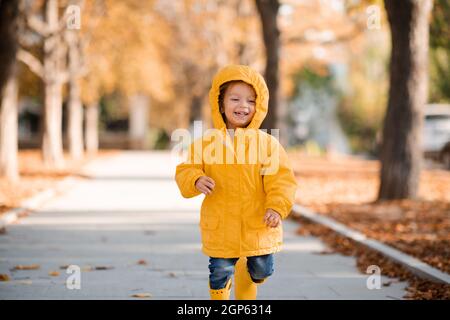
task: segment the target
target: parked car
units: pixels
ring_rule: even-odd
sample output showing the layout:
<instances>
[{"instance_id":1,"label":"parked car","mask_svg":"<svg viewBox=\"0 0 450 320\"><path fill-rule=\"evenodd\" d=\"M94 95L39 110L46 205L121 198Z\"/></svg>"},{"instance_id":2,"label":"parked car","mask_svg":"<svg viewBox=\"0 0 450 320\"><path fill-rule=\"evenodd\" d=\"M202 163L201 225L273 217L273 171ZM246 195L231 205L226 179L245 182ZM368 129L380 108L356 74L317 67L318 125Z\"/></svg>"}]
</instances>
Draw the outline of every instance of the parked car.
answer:
<instances>
[{"instance_id":1,"label":"parked car","mask_svg":"<svg viewBox=\"0 0 450 320\"><path fill-rule=\"evenodd\" d=\"M450 169L450 105L446 104L430 104L425 107L424 117L423 144L423 150L425 158L431 158L441 162L445 165L447 169Z\"/></svg>"}]
</instances>

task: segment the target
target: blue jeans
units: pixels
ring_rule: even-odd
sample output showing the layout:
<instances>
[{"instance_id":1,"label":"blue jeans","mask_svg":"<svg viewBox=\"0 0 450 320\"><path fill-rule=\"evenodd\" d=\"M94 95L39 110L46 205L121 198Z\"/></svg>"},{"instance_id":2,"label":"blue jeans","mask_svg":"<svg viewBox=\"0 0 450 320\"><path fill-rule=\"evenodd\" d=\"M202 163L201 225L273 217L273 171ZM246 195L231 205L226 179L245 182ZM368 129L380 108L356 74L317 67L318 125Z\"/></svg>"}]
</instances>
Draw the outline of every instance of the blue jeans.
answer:
<instances>
[{"instance_id":1,"label":"blue jeans","mask_svg":"<svg viewBox=\"0 0 450 320\"><path fill-rule=\"evenodd\" d=\"M234 273L234 267L239 258L216 258L210 257L209 262L210 262L209 267L210 273L209 277L210 289L221 289L225 287L228 281ZM252 280L257 283L262 281L273 273L273 254L269 254L265 255L247 257L247 267Z\"/></svg>"}]
</instances>

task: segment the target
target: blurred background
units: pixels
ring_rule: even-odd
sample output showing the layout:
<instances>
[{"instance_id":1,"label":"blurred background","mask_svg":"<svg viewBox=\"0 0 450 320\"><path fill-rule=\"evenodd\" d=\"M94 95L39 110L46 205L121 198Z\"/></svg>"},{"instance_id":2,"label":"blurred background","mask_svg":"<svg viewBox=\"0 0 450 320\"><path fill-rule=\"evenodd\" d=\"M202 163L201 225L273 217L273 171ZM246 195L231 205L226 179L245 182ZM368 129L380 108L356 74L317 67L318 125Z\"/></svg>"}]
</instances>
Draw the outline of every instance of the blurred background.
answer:
<instances>
[{"instance_id":1,"label":"blurred background","mask_svg":"<svg viewBox=\"0 0 450 320\"><path fill-rule=\"evenodd\" d=\"M62 148L68 150L73 158L80 158L84 150L95 152L96 148L133 149L169 149L171 131L177 128L191 128L193 120L202 120L206 127L212 125L207 95L214 73L225 64L247 64L265 74L271 90L271 109L265 128L281 128L281 140L285 146L300 148L315 154L331 152L360 155L367 158L378 158L383 120L387 108L389 83L390 28L382 1L307 0L265 1L244 0L110 1L106 0L60 1L23 0L19 2L18 22L18 61L16 71L18 94L18 134L19 148L41 148L48 130L48 151L44 151L44 159L52 165L61 164ZM445 19L448 15L448 1L436 0L430 21L429 84L427 105L423 106L424 128L424 151L431 156L438 156L450 138L449 30ZM50 112L52 102L57 109L53 125L44 121L45 110ZM441 155L449 167L449 156Z\"/></svg>"}]
</instances>

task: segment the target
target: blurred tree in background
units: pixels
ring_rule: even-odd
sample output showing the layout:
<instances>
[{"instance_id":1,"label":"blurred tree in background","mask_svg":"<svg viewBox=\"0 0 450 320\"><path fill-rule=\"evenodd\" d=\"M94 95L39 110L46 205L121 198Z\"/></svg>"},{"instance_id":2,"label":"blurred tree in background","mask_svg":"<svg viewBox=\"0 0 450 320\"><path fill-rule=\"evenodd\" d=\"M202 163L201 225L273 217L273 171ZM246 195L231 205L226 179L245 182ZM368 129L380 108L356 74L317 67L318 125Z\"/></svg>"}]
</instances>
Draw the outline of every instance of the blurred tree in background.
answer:
<instances>
[{"instance_id":1,"label":"blurred tree in background","mask_svg":"<svg viewBox=\"0 0 450 320\"><path fill-rule=\"evenodd\" d=\"M374 156L378 156L378 148L380 141L379 133L382 127L382 123L387 103L388 77L388 59L389 49L385 41L379 41L387 38L385 33L381 32L368 34L363 48L356 58L351 60L349 64L349 89L342 99L338 111L338 116L349 139L351 147L354 152L362 152Z\"/></svg>"},{"instance_id":2,"label":"blurred tree in background","mask_svg":"<svg viewBox=\"0 0 450 320\"><path fill-rule=\"evenodd\" d=\"M324 132L331 128L328 148L323 141L319 142L321 149L336 148L338 152L353 152L374 156L376 152L376 136L380 128L384 111L386 107L387 75L388 75L387 62L389 50L389 31L384 12L379 1L345 1L341 3L323 5L321 1L310 1L295 6L292 15L283 18L282 31L284 56L281 61L282 67L283 95L296 100L297 86L308 86L308 79L312 80L311 87L316 91L315 95L325 95L323 100L317 108L324 108L323 103L329 103L328 111L321 115ZM303 73L299 70L306 67L319 78L329 76L334 90L330 91L327 82L323 82L321 89L313 78L305 77L299 84L297 75ZM367 24L368 18L367 7L375 4L379 10L379 25L370 29ZM300 121L290 118L291 127ZM335 121L333 113L337 113L338 121ZM311 122L318 122L311 114ZM348 140L341 134L341 127ZM337 103L336 108L331 105Z\"/></svg>"},{"instance_id":3,"label":"blurred tree in background","mask_svg":"<svg viewBox=\"0 0 450 320\"><path fill-rule=\"evenodd\" d=\"M436 103L450 103L450 22L450 2L447 0L436 0L433 7L432 18L430 28L430 94L429 101Z\"/></svg>"},{"instance_id":4,"label":"blurred tree in background","mask_svg":"<svg viewBox=\"0 0 450 320\"><path fill-rule=\"evenodd\" d=\"M18 76L20 101L25 104L26 112L32 111L34 117L57 120L40 123L45 140L53 143L42 144L44 158L55 166L61 162L63 144L59 142L62 130L64 145L73 159L82 157L84 151L95 154L102 138L124 147L137 135L148 138L147 144L138 143L127 145L139 148L170 147L169 135L176 128L192 128L193 121L202 120L205 127L212 126L208 96L211 80L218 69L227 64L247 64L265 75L271 94L271 107L267 120L268 127L281 128L281 138L294 145L315 142L324 152L338 144L340 152L352 152L372 156L378 156L383 118L388 100L389 26L382 0L336 1L314 0L305 1L213 0L142 1L86 0L22 0L20 45ZM434 6L430 40L430 88L431 101L448 101L449 84L448 1L438 0ZM70 5L80 6L82 16L80 30L62 30ZM51 6L53 14L51 18L54 32L48 32L48 10ZM293 137L307 126L311 137ZM314 112L306 116L302 103ZM283 132L285 124L290 125L290 132ZM54 111L42 111L51 104ZM40 72L46 64L50 71ZM376 23L373 29L369 24L373 19ZM50 41L57 43L50 49ZM48 63L50 57L54 63Z\"/></svg>"},{"instance_id":5,"label":"blurred tree in background","mask_svg":"<svg viewBox=\"0 0 450 320\"><path fill-rule=\"evenodd\" d=\"M17 152L18 147L17 134L18 121L17 102L17 71L16 56L18 48L18 32L19 0L12 0L10 1L0 1L0 100L0 176L4 176L9 180L15 182L19 179Z\"/></svg>"}]
</instances>

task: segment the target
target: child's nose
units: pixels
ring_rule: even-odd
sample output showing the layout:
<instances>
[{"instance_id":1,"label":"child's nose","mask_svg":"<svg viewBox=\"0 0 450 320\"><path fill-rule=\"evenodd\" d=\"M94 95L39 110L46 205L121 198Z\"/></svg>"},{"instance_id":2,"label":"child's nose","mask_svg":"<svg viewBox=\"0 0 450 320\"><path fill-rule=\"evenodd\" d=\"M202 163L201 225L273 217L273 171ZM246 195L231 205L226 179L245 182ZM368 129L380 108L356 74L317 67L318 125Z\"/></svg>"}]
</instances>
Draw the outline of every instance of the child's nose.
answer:
<instances>
[{"instance_id":1,"label":"child's nose","mask_svg":"<svg viewBox=\"0 0 450 320\"><path fill-rule=\"evenodd\" d=\"M250 108L250 103L245 101L243 101L241 105L241 107L246 108L246 109Z\"/></svg>"}]
</instances>

